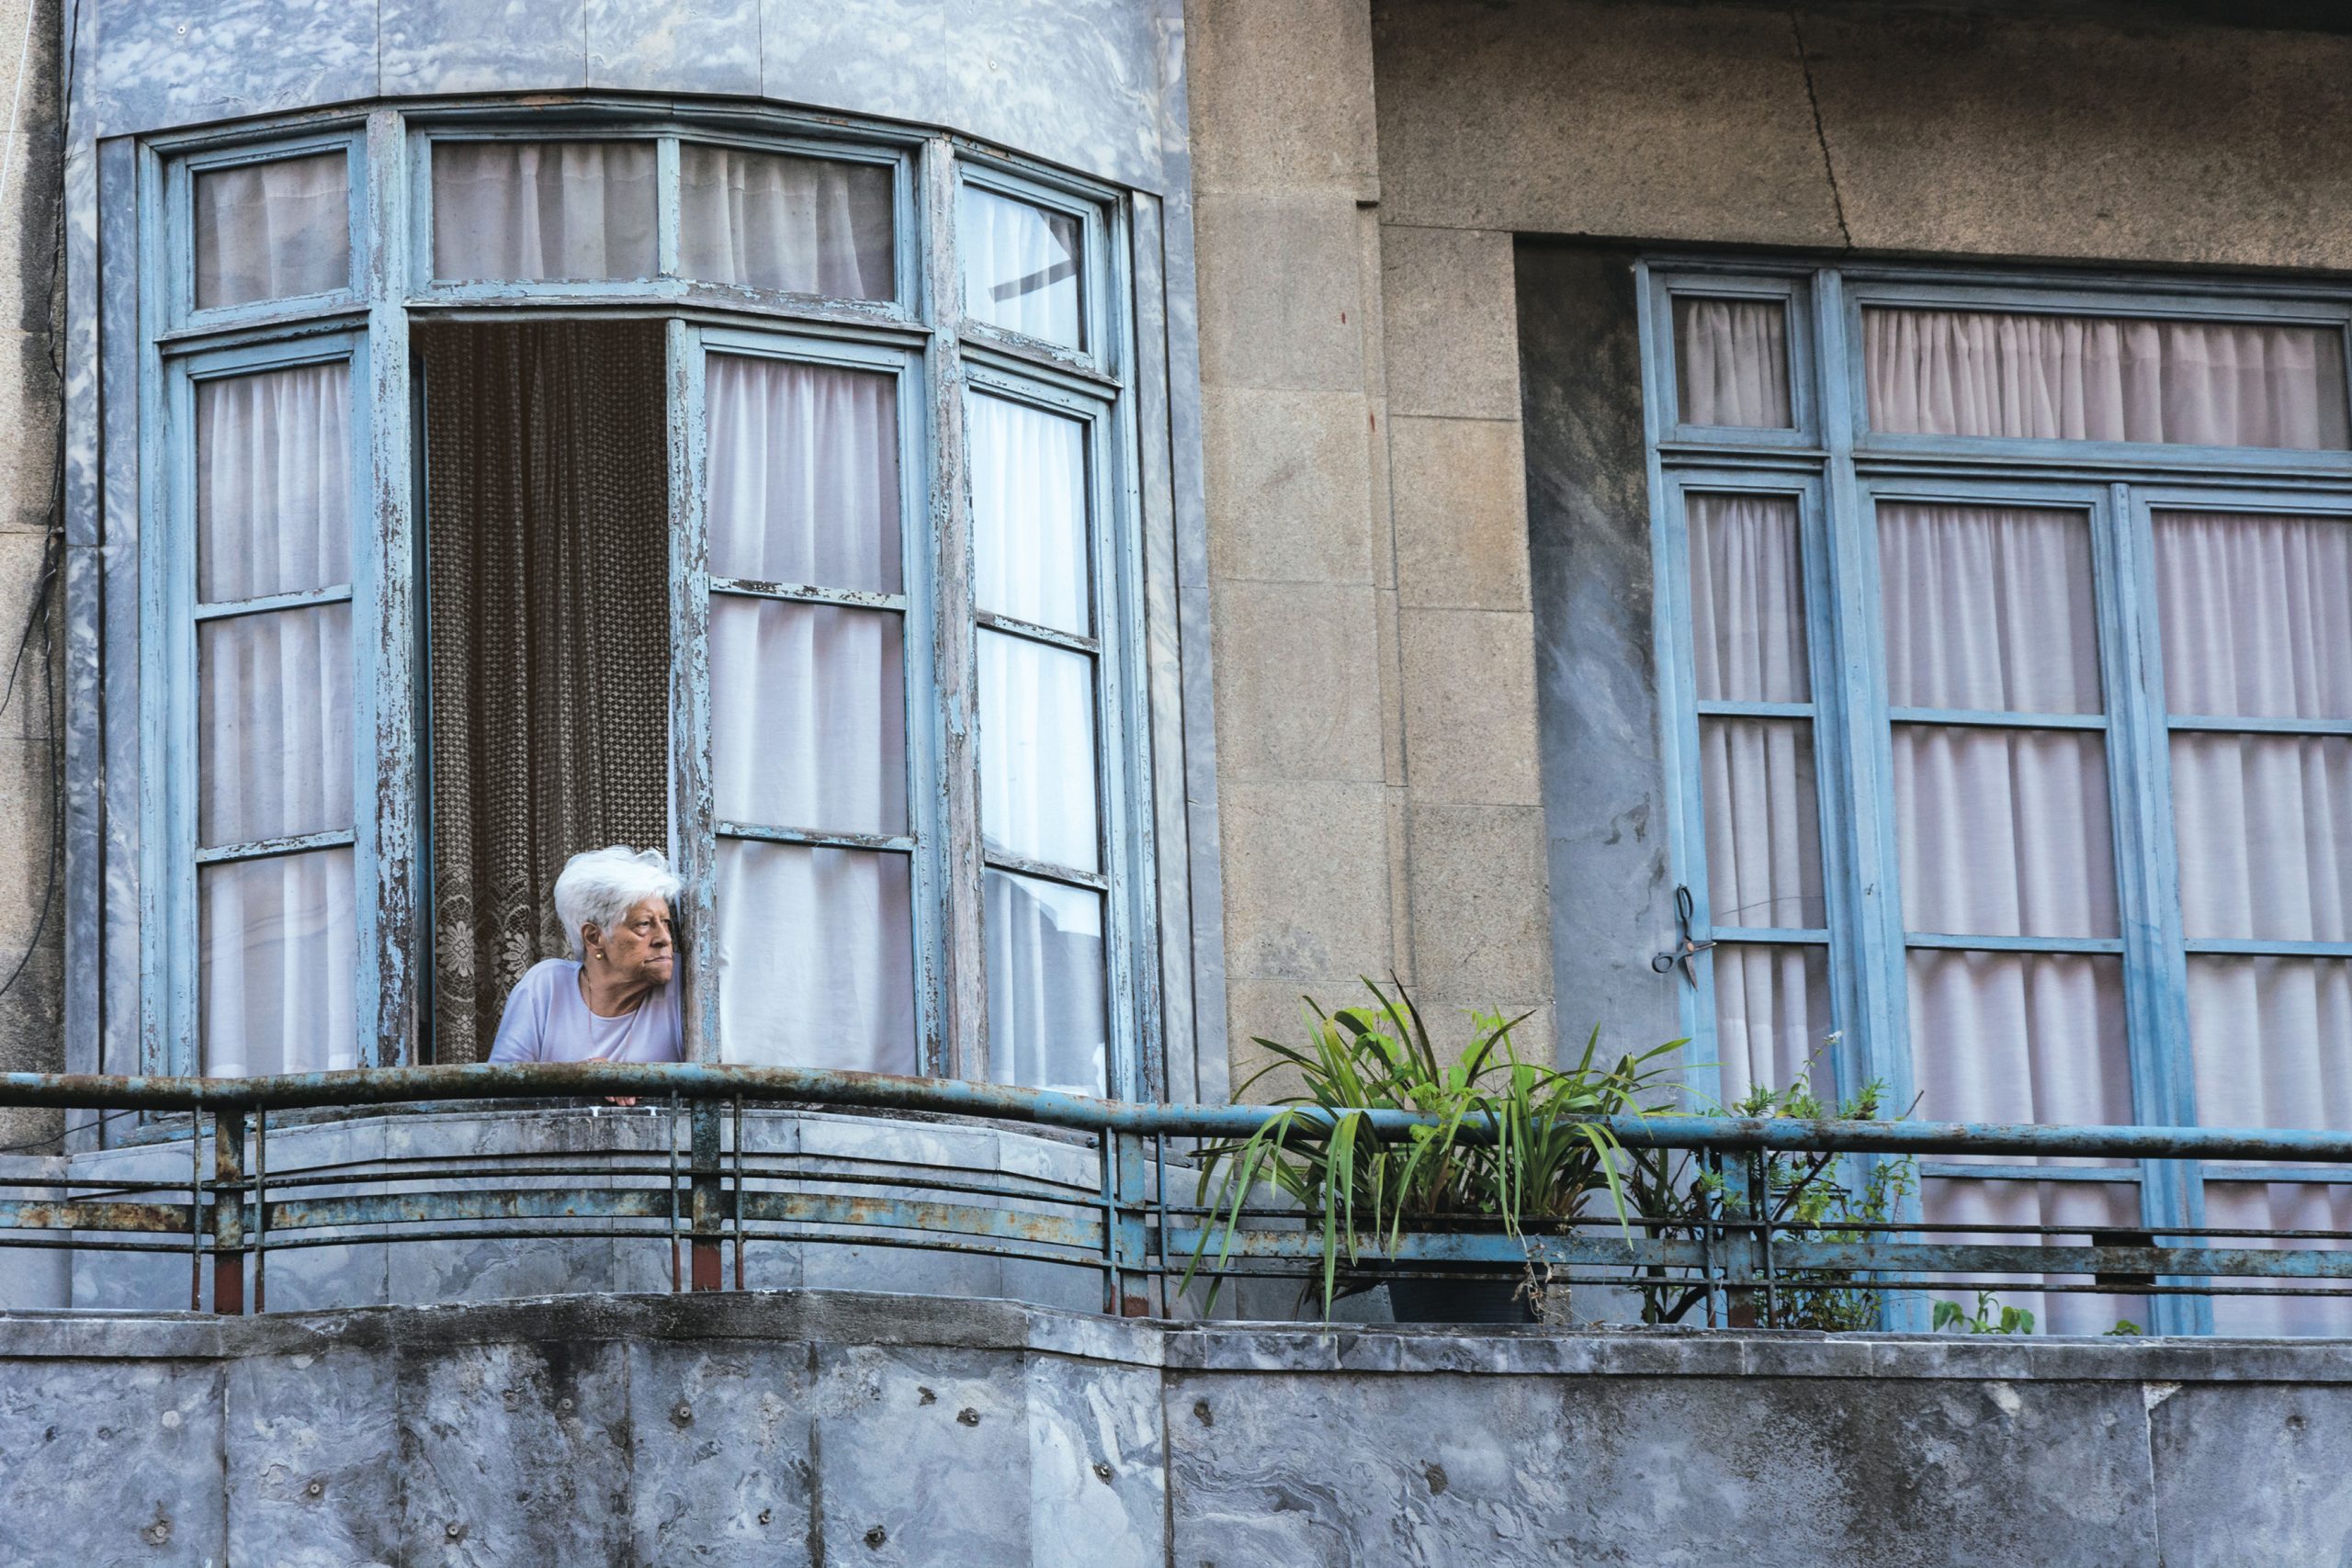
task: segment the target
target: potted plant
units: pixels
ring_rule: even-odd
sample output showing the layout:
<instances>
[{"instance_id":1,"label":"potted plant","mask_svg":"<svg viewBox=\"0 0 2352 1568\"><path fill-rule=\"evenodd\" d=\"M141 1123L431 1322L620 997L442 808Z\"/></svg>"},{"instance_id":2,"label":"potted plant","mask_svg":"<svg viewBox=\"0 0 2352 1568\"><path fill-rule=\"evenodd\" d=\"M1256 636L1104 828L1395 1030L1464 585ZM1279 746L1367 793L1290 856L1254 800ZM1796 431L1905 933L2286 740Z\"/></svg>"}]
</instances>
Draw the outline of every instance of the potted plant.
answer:
<instances>
[{"instance_id":1,"label":"potted plant","mask_svg":"<svg viewBox=\"0 0 2352 1568\"><path fill-rule=\"evenodd\" d=\"M1258 1038L1273 1058L1240 1086L1239 1096L1283 1069L1295 1070L1299 1089L1271 1102L1281 1108L1247 1139L1204 1147L1196 1198L1210 1213L1185 1281L1204 1264L1214 1242L1220 1270L1229 1258L1249 1195L1262 1182L1297 1203L1309 1228L1319 1232L1323 1313L1338 1293L1380 1282L1364 1269L1366 1252L1392 1252L1406 1231L1493 1230L1520 1240L1527 1229L1566 1228L1604 1190L1622 1225L1630 1215L1619 1139L1595 1118L1648 1114L1664 1108L1673 1091L1667 1058L1682 1041L1603 1061L1596 1028L1575 1065L1560 1068L1521 1060L1511 1032L1526 1017L1474 1014L1470 1039L1458 1052L1440 1053L1407 988L1392 976L1393 993L1366 979L1374 1005L1327 1012L1306 998L1307 1043L1302 1048ZM1385 1270L1399 1321L1529 1321L1524 1289L1512 1280L1474 1280ZM1433 1120L1402 1139L1375 1137L1368 1111L1415 1111Z\"/></svg>"}]
</instances>

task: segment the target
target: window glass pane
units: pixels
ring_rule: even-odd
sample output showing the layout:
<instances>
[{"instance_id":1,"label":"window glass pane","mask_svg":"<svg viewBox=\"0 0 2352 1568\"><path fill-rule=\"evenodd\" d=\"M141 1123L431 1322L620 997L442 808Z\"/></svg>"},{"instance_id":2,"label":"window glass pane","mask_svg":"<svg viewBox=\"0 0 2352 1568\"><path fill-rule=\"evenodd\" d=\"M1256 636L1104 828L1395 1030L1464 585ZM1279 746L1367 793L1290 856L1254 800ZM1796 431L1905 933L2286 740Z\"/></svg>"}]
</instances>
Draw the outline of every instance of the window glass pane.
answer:
<instances>
[{"instance_id":1,"label":"window glass pane","mask_svg":"<svg viewBox=\"0 0 2352 1568\"><path fill-rule=\"evenodd\" d=\"M2352 1036L2352 960L2190 954L2188 960L2188 1006L2199 1123L2218 1127L2352 1130L2352 1053L2341 1048Z\"/></svg>"},{"instance_id":2,"label":"window glass pane","mask_svg":"<svg viewBox=\"0 0 2352 1568\"><path fill-rule=\"evenodd\" d=\"M969 400L976 607L1081 636L1090 632L1084 427L1079 421L994 397L974 396Z\"/></svg>"},{"instance_id":3,"label":"window glass pane","mask_svg":"<svg viewBox=\"0 0 2352 1568\"><path fill-rule=\"evenodd\" d=\"M1792 424L1784 306L1781 301L1700 298L1678 295L1673 301L1676 366L1681 423L1693 425L1786 428Z\"/></svg>"},{"instance_id":4,"label":"window glass pane","mask_svg":"<svg viewBox=\"0 0 2352 1568\"><path fill-rule=\"evenodd\" d=\"M1919 1119L2086 1124L2132 1122L2122 962L2108 956L1913 950L1907 956L1910 1023ZM1929 1221L2136 1229L2140 1219L2136 1189L2126 1185L1930 1179L1922 1182L1923 1207ZM2028 1280L1984 1280L2006 1303L2033 1311L2044 1332L2102 1332L2124 1315L2144 1324L2126 1298L2034 1292ZM1998 1237L1980 1234L1943 1238L1979 1244L2034 1243L2033 1236ZM2093 1164L2131 1162L2065 1160L2048 1163ZM2038 1163L2003 1155L2002 1164ZM2050 1238L2081 1245L2079 1235ZM1953 1292L1973 1308L1973 1294Z\"/></svg>"},{"instance_id":5,"label":"window glass pane","mask_svg":"<svg viewBox=\"0 0 2352 1568\"><path fill-rule=\"evenodd\" d=\"M200 310L330 292L350 287L349 155L338 151L199 172L193 178L194 305Z\"/></svg>"},{"instance_id":6,"label":"window glass pane","mask_svg":"<svg viewBox=\"0 0 2352 1568\"><path fill-rule=\"evenodd\" d=\"M1095 1096L1107 1093L1107 1042L1102 898L1094 892L991 869L985 873L985 921L991 1079Z\"/></svg>"},{"instance_id":7,"label":"window glass pane","mask_svg":"<svg viewBox=\"0 0 2352 1568\"><path fill-rule=\"evenodd\" d=\"M2097 713L2102 709L2089 535L2086 514L2073 512L1889 503L1879 508L1880 573L1890 702L1897 706L2054 713Z\"/></svg>"},{"instance_id":8,"label":"window glass pane","mask_svg":"<svg viewBox=\"0 0 2352 1568\"><path fill-rule=\"evenodd\" d=\"M1922 1120L2124 1125L2132 1122L2122 962L2111 956L1913 949L1907 957L1912 1051Z\"/></svg>"},{"instance_id":9,"label":"window glass pane","mask_svg":"<svg viewBox=\"0 0 2352 1568\"><path fill-rule=\"evenodd\" d=\"M1053 211L967 184L961 191L959 237L965 276L965 312L972 318L1051 343L1081 347L1082 223L1075 216Z\"/></svg>"},{"instance_id":10,"label":"window glass pane","mask_svg":"<svg viewBox=\"0 0 2352 1568\"><path fill-rule=\"evenodd\" d=\"M350 365L340 361L197 383L196 482L198 597L204 604L224 603L344 584L350 581Z\"/></svg>"},{"instance_id":11,"label":"window glass pane","mask_svg":"<svg viewBox=\"0 0 2352 1568\"><path fill-rule=\"evenodd\" d=\"M715 282L842 299L886 299L895 297L892 231L893 173L888 166L687 143L681 147L681 265L685 276Z\"/></svg>"},{"instance_id":12,"label":"window glass pane","mask_svg":"<svg viewBox=\"0 0 2352 1568\"><path fill-rule=\"evenodd\" d=\"M347 847L199 867L198 873L200 1010L204 1071L224 1077L357 1066L354 986L357 971L352 850Z\"/></svg>"},{"instance_id":13,"label":"window glass pane","mask_svg":"<svg viewBox=\"0 0 2352 1568\"><path fill-rule=\"evenodd\" d=\"M1700 720L1702 789L1705 802L1710 919L1718 926L1818 928L1826 924L1812 723L1806 720L1708 717Z\"/></svg>"},{"instance_id":14,"label":"window glass pane","mask_svg":"<svg viewBox=\"0 0 2352 1568\"><path fill-rule=\"evenodd\" d=\"M718 577L894 593L901 589L897 390L895 378L884 374L717 354L707 361L709 562Z\"/></svg>"},{"instance_id":15,"label":"window glass pane","mask_svg":"<svg viewBox=\"0 0 2352 1568\"><path fill-rule=\"evenodd\" d=\"M1691 494L1685 499L1696 692L1699 700L1809 702L1798 505L1792 497Z\"/></svg>"},{"instance_id":16,"label":"window glass pane","mask_svg":"<svg viewBox=\"0 0 2352 1568\"><path fill-rule=\"evenodd\" d=\"M1088 872L1099 869L1091 660L1082 654L984 629L978 635L982 831L985 847L992 852Z\"/></svg>"},{"instance_id":17,"label":"window glass pane","mask_svg":"<svg viewBox=\"0 0 2352 1568\"><path fill-rule=\"evenodd\" d=\"M717 870L715 959L721 1059L729 1063L823 1067L910 1075L918 1071L913 1000L909 858L901 854L721 840Z\"/></svg>"},{"instance_id":18,"label":"window glass pane","mask_svg":"<svg viewBox=\"0 0 2352 1568\"><path fill-rule=\"evenodd\" d=\"M721 820L821 831L897 835L906 830L904 682L901 661L901 617L891 612L715 593L711 603L709 642L714 806Z\"/></svg>"},{"instance_id":19,"label":"window glass pane","mask_svg":"<svg viewBox=\"0 0 2352 1568\"><path fill-rule=\"evenodd\" d=\"M2352 719L2352 521L2331 517L2162 513L2154 520L2154 558L2167 705L2177 716Z\"/></svg>"},{"instance_id":20,"label":"window glass pane","mask_svg":"<svg viewBox=\"0 0 2352 1568\"><path fill-rule=\"evenodd\" d=\"M2106 938L2119 934L2104 737L2096 732L1896 724L1892 737L1905 923L1914 932Z\"/></svg>"},{"instance_id":21,"label":"window glass pane","mask_svg":"<svg viewBox=\"0 0 2352 1568\"><path fill-rule=\"evenodd\" d=\"M1714 1058L1718 1062L1723 1104L1731 1108L1756 1088L1784 1091L1803 1075L1825 1102L1836 1097L1836 1077L1829 1041L1832 1029L1826 946L1721 944L1713 949L1716 1034Z\"/></svg>"},{"instance_id":22,"label":"window glass pane","mask_svg":"<svg viewBox=\"0 0 2352 1568\"><path fill-rule=\"evenodd\" d=\"M434 276L447 280L625 280L650 278L655 271L655 144L650 141L436 141L433 152Z\"/></svg>"},{"instance_id":23,"label":"window glass pane","mask_svg":"<svg viewBox=\"0 0 2352 1568\"><path fill-rule=\"evenodd\" d=\"M212 847L352 827L355 760L352 723L351 604L339 602L287 611L209 620L198 624L198 844Z\"/></svg>"},{"instance_id":24,"label":"window glass pane","mask_svg":"<svg viewBox=\"0 0 2352 1568\"><path fill-rule=\"evenodd\" d=\"M2250 1234L2211 1236L2204 1244L2230 1247L2289 1247L2338 1251L2348 1245L2342 1241L2259 1234L2286 1231L2352 1232L2352 1187L2285 1182L2267 1183L2208 1180L2205 1186L2205 1227L2218 1231L2235 1224L2249 1227ZM2238 1280L2233 1284L2286 1285L2294 1294L2212 1297L2214 1333L2230 1337L2352 1336L2352 1300L2303 1294L2294 1280Z\"/></svg>"},{"instance_id":25,"label":"window glass pane","mask_svg":"<svg viewBox=\"0 0 2352 1568\"><path fill-rule=\"evenodd\" d=\"M1868 407L1871 427L1880 431L2014 438L2085 440L2341 450L2348 445L2346 376L2341 333L2336 327L1871 307L1863 311Z\"/></svg>"},{"instance_id":26,"label":"window glass pane","mask_svg":"<svg viewBox=\"0 0 2352 1568\"><path fill-rule=\"evenodd\" d=\"M2138 1186L2129 1181L2030 1181L1928 1177L1921 1182L1921 1208L1928 1224L2068 1227L2047 1235L1981 1231L1926 1231L1925 1241L1970 1246L2084 1246L2096 1239L2122 1243L2145 1240ZM1938 1288L1929 1299L1953 1301L1973 1317L1978 1288L1995 1292L1999 1305L2033 1313L2036 1334L2103 1335L2122 1320L2147 1326L2151 1317L2145 1296L2037 1290L2033 1275L1941 1276L1950 1288ZM2073 1286L2085 1282L2079 1275L2054 1275L2051 1282Z\"/></svg>"},{"instance_id":27,"label":"window glass pane","mask_svg":"<svg viewBox=\"0 0 2352 1568\"><path fill-rule=\"evenodd\" d=\"M2176 731L2171 739L2173 807L2177 843L2184 932L2188 937L2352 942L2352 736L2309 737Z\"/></svg>"}]
</instances>

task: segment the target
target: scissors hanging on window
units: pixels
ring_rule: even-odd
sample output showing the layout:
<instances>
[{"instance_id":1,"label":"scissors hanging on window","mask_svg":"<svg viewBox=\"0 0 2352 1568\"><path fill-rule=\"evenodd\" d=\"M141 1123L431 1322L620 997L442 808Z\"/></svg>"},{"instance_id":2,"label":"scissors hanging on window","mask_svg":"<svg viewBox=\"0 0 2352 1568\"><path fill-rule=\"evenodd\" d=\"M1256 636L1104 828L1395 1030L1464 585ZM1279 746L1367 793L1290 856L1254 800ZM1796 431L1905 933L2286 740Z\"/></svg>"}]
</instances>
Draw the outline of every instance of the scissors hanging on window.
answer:
<instances>
[{"instance_id":1,"label":"scissors hanging on window","mask_svg":"<svg viewBox=\"0 0 2352 1568\"><path fill-rule=\"evenodd\" d=\"M1694 957L1716 945L1713 940L1698 941L1693 935L1694 901L1688 886L1678 886L1674 893L1679 939L1676 948L1654 955L1650 962L1652 971L1663 975L1679 969L1684 980L1695 989L1698 982L1690 963Z\"/></svg>"}]
</instances>

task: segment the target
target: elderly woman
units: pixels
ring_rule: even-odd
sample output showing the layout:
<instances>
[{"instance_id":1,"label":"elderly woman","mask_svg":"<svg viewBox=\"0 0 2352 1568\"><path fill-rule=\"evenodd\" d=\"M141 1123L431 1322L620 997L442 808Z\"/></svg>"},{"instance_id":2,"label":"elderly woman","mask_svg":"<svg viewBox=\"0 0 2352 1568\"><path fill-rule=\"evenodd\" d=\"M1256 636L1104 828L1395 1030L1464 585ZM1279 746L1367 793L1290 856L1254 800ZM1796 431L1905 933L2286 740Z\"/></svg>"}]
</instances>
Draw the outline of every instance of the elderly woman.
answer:
<instances>
[{"instance_id":1,"label":"elderly woman","mask_svg":"<svg viewBox=\"0 0 2352 1568\"><path fill-rule=\"evenodd\" d=\"M575 957L540 961L526 974L506 1002L491 1062L668 1062L681 1059L682 1029L671 907L682 886L659 851L636 852L620 845L571 856L555 883L554 900Z\"/></svg>"}]
</instances>

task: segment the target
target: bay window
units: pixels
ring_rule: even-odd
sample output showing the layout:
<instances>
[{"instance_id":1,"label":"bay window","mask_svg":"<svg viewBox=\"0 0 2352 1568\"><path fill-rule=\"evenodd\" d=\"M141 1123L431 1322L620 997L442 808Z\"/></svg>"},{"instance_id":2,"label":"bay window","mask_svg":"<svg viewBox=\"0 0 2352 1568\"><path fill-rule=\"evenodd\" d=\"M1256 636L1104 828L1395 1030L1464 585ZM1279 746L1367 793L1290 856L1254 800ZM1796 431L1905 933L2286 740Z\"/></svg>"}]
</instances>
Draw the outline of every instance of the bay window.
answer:
<instances>
[{"instance_id":1,"label":"bay window","mask_svg":"<svg viewBox=\"0 0 2352 1568\"><path fill-rule=\"evenodd\" d=\"M1138 974L1152 973L1139 702L1140 576L1121 196L931 136L810 125L766 110L658 120L616 107L573 123L472 106L157 142L145 150L146 276L164 280L141 306L155 436L143 459L141 635L142 767L142 1066L228 1074L482 1057L520 973L564 949L549 888L564 856L615 840L665 848L689 886L680 909L691 1054L708 1060L978 1077L1102 1094L1152 1093Z\"/></svg>"},{"instance_id":2,"label":"bay window","mask_svg":"<svg viewBox=\"0 0 2352 1568\"><path fill-rule=\"evenodd\" d=\"M2205 290L1698 264L1645 268L1643 298L1673 869L1712 947L1685 1000L1699 1091L1726 1102L1810 1068L1817 1087L1883 1083L1890 1104L1932 1120L2342 1128L2352 1123L2352 452L2345 341L2352 303L2314 291ZM2227 1227L2352 1229L2352 1177L2322 1168L1950 1159L1927 1164L1918 1223L2028 1224L2062 1238ZM2289 1296L2142 1296L2120 1280L2028 1298L2048 1329L2103 1331L2120 1317L2177 1328L2304 1333L2334 1323L2330 1305Z\"/></svg>"}]
</instances>

